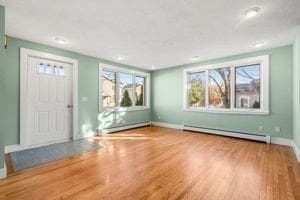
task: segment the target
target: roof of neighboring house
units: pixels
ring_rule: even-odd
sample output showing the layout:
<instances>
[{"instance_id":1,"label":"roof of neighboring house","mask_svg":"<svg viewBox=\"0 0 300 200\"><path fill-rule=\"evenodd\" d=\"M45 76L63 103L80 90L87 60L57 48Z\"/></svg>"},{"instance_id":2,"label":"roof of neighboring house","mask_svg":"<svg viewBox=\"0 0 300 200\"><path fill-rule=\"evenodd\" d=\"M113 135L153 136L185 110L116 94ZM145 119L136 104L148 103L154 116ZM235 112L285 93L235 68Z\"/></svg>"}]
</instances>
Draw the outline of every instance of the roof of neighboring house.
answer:
<instances>
[{"instance_id":1,"label":"roof of neighboring house","mask_svg":"<svg viewBox=\"0 0 300 200\"><path fill-rule=\"evenodd\" d=\"M257 84L257 81L253 81L250 83L237 84L235 87L236 93L255 93L259 92L260 88L259 85L259 81Z\"/></svg>"},{"instance_id":2,"label":"roof of neighboring house","mask_svg":"<svg viewBox=\"0 0 300 200\"><path fill-rule=\"evenodd\" d=\"M102 75L102 77L111 82L114 84L116 83L105 75Z\"/></svg>"},{"instance_id":3,"label":"roof of neighboring house","mask_svg":"<svg viewBox=\"0 0 300 200\"><path fill-rule=\"evenodd\" d=\"M133 86L133 84L128 84L121 87L125 88L132 88ZM136 87L143 86L142 84L136 84Z\"/></svg>"}]
</instances>

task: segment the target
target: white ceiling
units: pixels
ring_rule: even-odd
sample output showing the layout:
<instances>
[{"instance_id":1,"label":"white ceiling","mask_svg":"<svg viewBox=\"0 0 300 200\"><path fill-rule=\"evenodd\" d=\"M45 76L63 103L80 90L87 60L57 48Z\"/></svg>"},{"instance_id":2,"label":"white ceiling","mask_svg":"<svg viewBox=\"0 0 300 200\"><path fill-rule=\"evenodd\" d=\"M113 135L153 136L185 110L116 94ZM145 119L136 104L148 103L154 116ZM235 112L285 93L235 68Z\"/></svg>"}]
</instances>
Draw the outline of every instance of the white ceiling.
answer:
<instances>
[{"instance_id":1,"label":"white ceiling","mask_svg":"<svg viewBox=\"0 0 300 200\"><path fill-rule=\"evenodd\" d=\"M0 0L0 4L6 6L6 31L8 35L69 50L133 66L149 69L153 64L157 69L191 63L190 57L199 56L204 60L247 52L289 44L293 42L296 31L296 26L300 25L300 0L172 0ZM243 11L254 6L260 7L261 11L256 17L246 20L243 14ZM57 36L68 40L68 44L60 45L54 42L52 38ZM260 48L253 48L253 43L264 41L266 45ZM121 61L115 60L119 56L126 58Z\"/></svg>"}]
</instances>

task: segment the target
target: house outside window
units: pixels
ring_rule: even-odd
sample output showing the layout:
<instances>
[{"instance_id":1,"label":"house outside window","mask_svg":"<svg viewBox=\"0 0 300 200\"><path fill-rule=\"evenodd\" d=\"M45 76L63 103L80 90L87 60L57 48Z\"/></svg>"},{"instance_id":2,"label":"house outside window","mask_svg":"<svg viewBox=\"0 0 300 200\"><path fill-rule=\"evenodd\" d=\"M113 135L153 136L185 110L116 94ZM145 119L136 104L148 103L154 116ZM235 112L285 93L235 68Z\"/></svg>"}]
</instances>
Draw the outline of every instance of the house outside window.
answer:
<instances>
[{"instance_id":1,"label":"house outside window","mask_svg":"<svg viewBox=\"0 0 300 200\"><path fill-rule=\"evenodd\" d=\"M269 56L266 55L229 62L197 67L189 68L183 70L184 76L184 104L183 109L189 111L209 112L226 113L253 114L269 114L268 96L269 94Z\"/></svg>"},{"instance_id":2,"label":"house outside window","mask_svg":"<svg viewBox=\"0 0 300 200\"><path fill-rule=\"evenodd\" d=\"M119 111L125 111L149 109L150 107L150 74L148 73L131 70L126 69L103 64L99 64L99 107L100 111L106 110Z\"/></svg>"}]
</instances>

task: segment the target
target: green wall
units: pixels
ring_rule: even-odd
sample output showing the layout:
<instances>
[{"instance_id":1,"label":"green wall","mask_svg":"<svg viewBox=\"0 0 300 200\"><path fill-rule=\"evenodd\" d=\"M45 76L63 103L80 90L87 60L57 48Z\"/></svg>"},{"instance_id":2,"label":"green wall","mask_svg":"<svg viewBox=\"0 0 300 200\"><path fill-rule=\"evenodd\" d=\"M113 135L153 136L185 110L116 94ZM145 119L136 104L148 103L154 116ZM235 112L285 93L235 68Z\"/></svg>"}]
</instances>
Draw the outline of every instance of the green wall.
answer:
<instances>
[{"instance_id":1,"label":"green wall","mask_svg":"<svg viewBox=\"0 0 300 200\"><path fill-rule=\"evenodd\" d=\"M3 168L4 160L4 125L3 121L4 119L4 115L1 113L4 113L4 106L5 102L4 95L4 44L5 24L5 9L0 4L0 169Z\"/></svg>"},{"instance_id":2,"label":"green wall","mask_svg":"<svg viewBox=\"0 0 300 200\"><path fill-rule=\"evenodd\" d=\"M293 138L293 71L293 46L286 46L278 48L253 53L249 53L230 57L203 62L191 65L181 66L152 72L152 121L199 126L209 128L214 128L233 131L238 131L252 133L258 133L258 126L264 126L265 132L272 136L287 138ZM270 115L263 116L259 115L222 114L194 112L188 111L183 111L183 67L189 67L222 62L266 54L270 54ZM275 132L275 126L281 126L281 132Z\"/></svg>"},{"instance_id":3,"label":"green wall","mask_svg":"<svg viewBox=\"0 0 300 200\"><path fill-rule=\"evenodd\" d=\"M300 32L299 32L296 38L296 40L294 44L294 73L293 71L294 77L294 121L294 139L295 143L299 146L300 149Z\"/></svg>"},{"instance_id":4,"label":"green wall","mask_svg":"<svg viewBox=\"0 0 300 200\"><path fill-rule=\"evenodd\" d=\"M98 66L99 62L110 64L121 67L136 69L134 67L123 65L76 53L31 42L15 38L9 37L8 40L8 47L5 53L6 58L5 61L5 86L6 106L8 111L5 115L5 145L19 144L19 96L20 72L19 67L20 47L46 52L72 58L78 59L79 63L79 130L82 135L86 134L97 129L97 127L106 128L129 124L131 124L150 121L150 117L151 113L150 110L123 112L114 112L98 113ZM81 102L81 97L88 97L88 102Z\"/></svg>"}]
</instances>

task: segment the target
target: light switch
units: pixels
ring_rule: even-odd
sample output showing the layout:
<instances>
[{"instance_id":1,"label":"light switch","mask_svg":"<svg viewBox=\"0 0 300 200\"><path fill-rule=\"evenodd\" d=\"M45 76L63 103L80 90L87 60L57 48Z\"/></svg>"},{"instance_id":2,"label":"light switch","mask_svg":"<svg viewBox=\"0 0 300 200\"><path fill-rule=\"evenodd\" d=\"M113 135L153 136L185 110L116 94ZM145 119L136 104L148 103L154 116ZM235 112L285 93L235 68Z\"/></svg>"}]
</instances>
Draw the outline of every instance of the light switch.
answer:
<instances>
[{"instance_id":1,"label":"light switch","mask_svg":"<svg viewBox=\"0 0 300 200\"><path fill-rule=\"evenodd\" d=\"M81 101L83 102L87 102L88 101L88 97L81 97Z\"/></svg>"}]
</instances>

